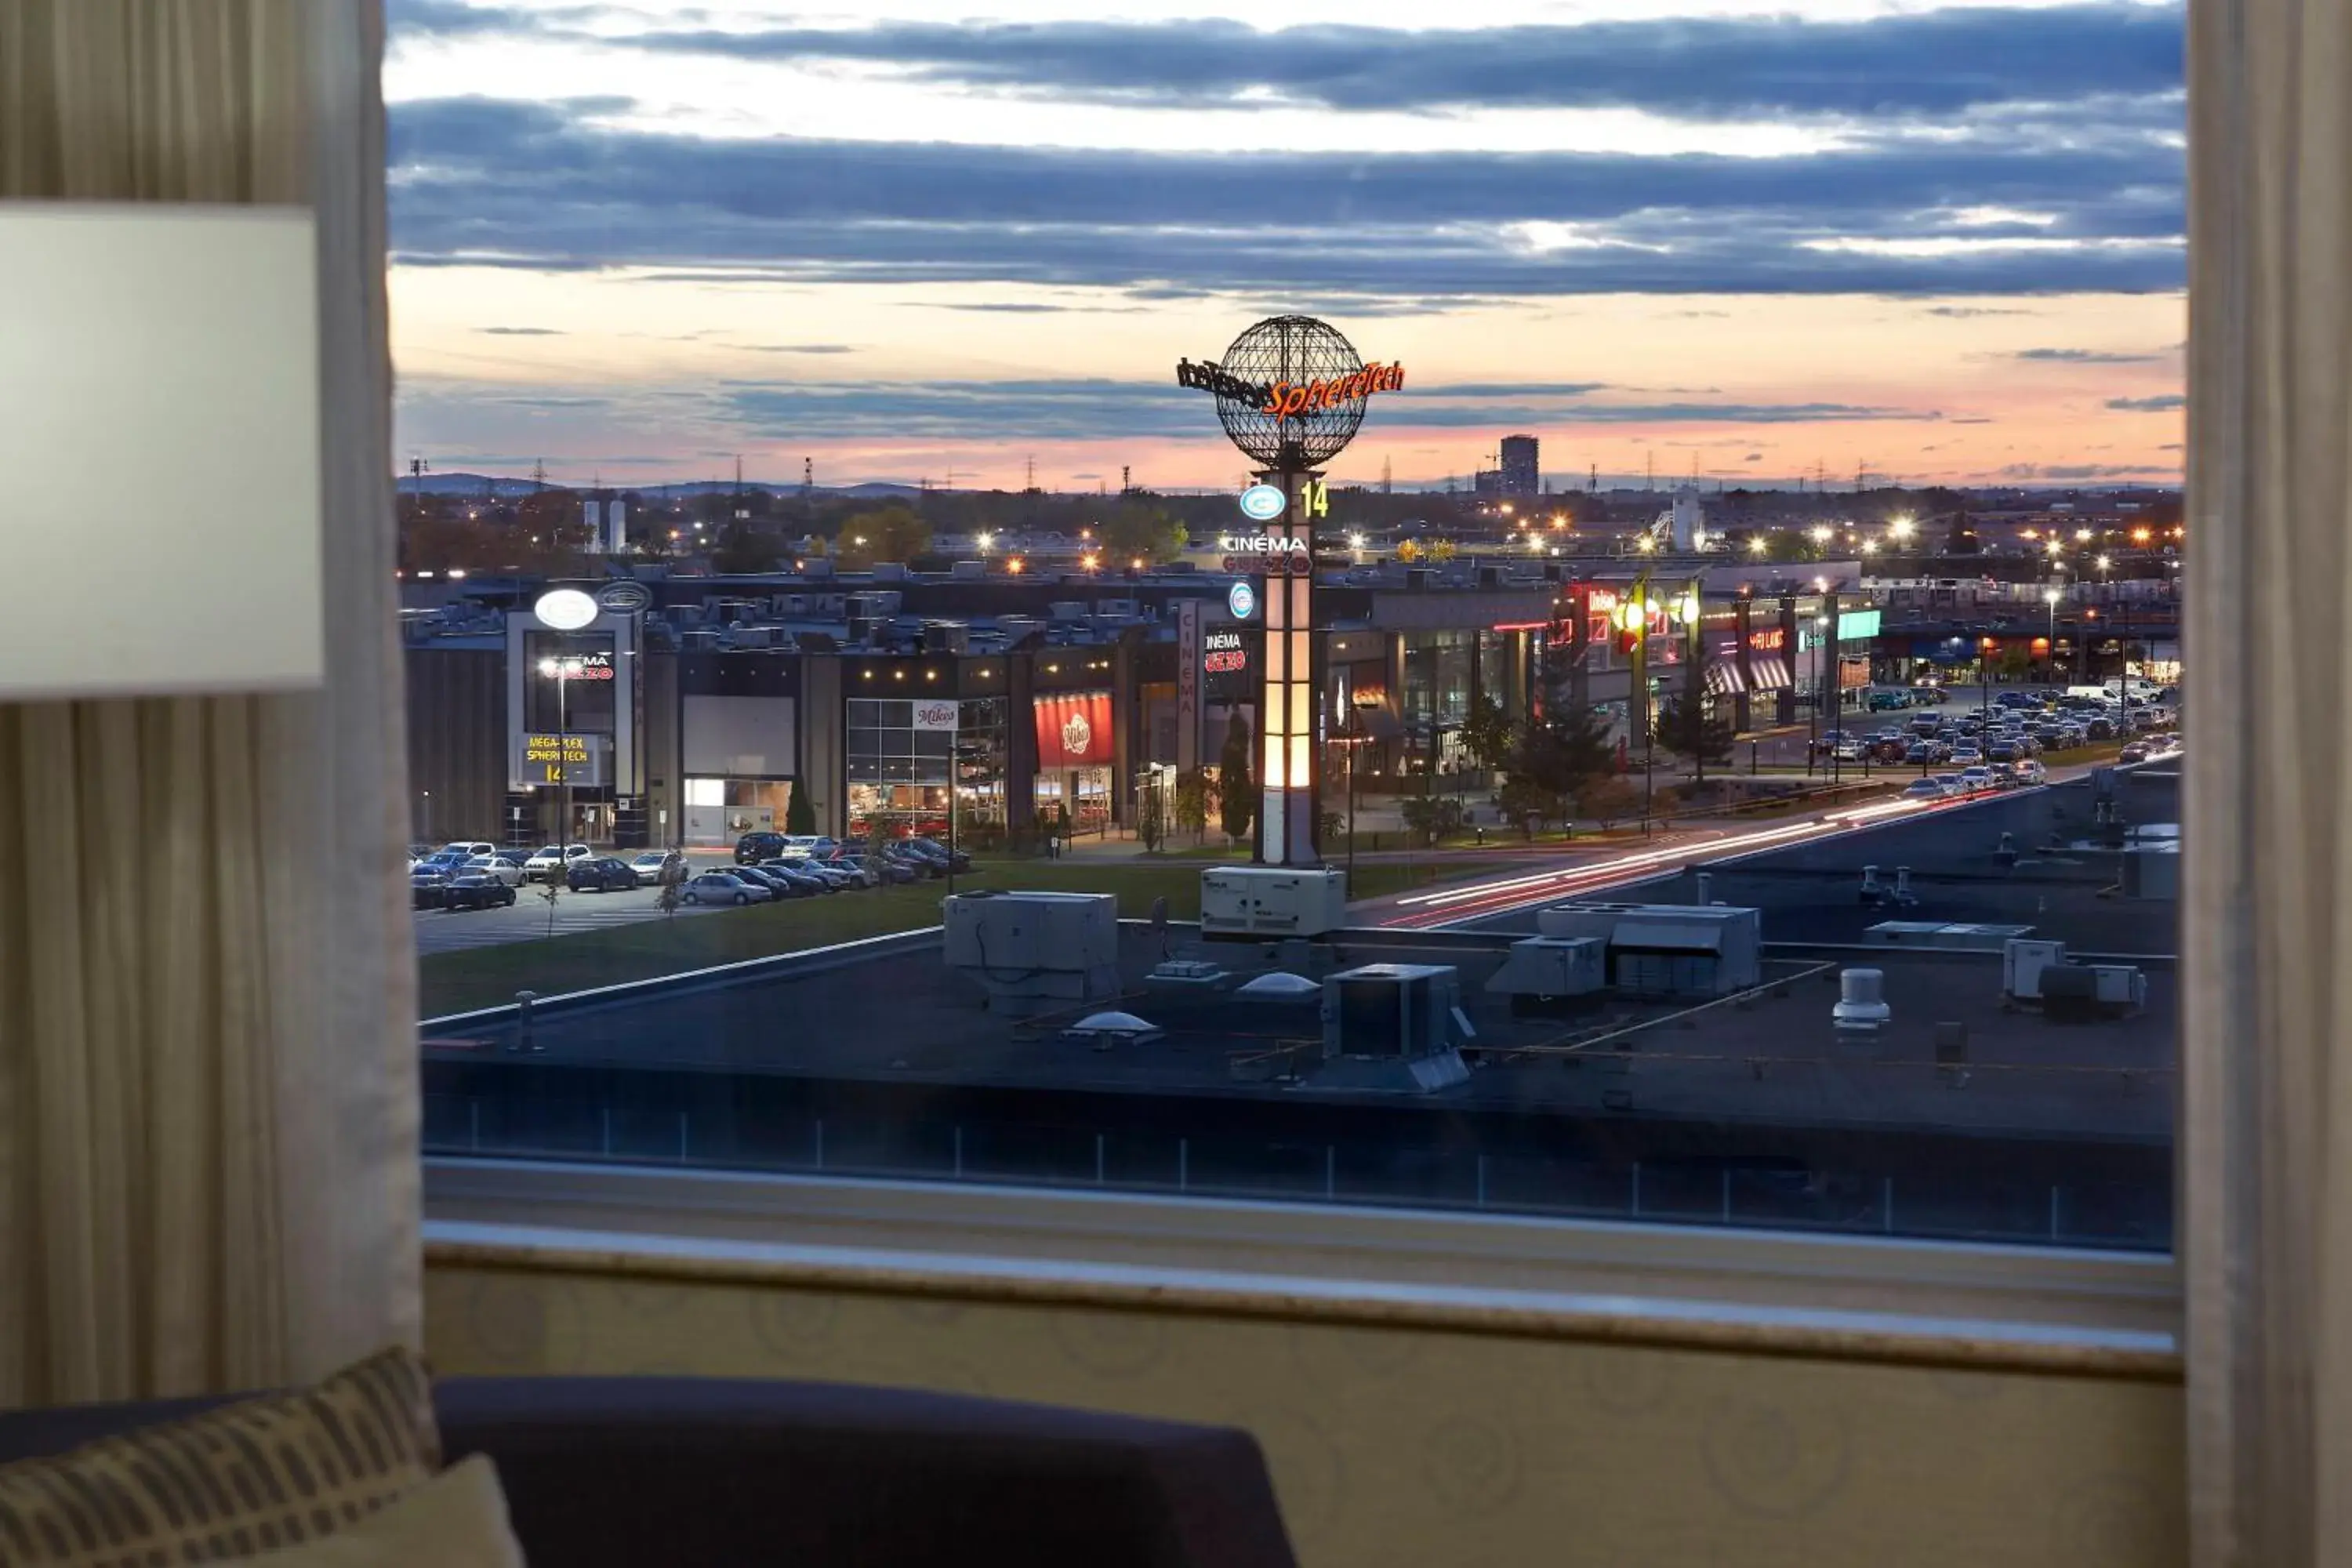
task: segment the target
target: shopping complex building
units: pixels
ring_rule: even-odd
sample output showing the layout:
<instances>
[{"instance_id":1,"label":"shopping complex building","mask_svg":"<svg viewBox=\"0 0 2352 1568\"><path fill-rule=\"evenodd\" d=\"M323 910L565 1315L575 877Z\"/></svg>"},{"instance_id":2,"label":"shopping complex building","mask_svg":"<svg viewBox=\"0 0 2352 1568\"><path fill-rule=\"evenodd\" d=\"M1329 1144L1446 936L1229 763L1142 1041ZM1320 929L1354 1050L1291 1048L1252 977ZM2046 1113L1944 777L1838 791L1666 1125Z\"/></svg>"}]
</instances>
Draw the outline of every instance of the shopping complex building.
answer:
<instances>
[{"instance_id":1,"label":"shopping complex building","mask_svg":"<svg viewBox=\"0 0 2352 1568\"><path fill-rule=\"evenodd\" d=\"M817 832L945 831L951 791L960 831L985 839L1066 813L1075 829L1133 824L1143 790L1171 790L1180 773L1216 766L1236 722L1255 734L1262 634L1255 578L1186 566L1133 574L1012 574L969 562L942 573L616 578L579 584L599 600L593 620L567 630L544 626L531 609L548 584L509 578L403 584L415 833L522 841L554 837L568 795L574 836L603 843L720 846L751 828L785 826L797 791ZM2022 585L1866 578L1856 562L1792 566L1616 558L1360 564L1319 574L1316 648L1328 808L1350 770L1363 789L1394 788L1397 776L1466 770L1462 726L1485 700L1516 721L1559 700L1594 707L1626 742L1643 731L1636 667L1655 702L1680 700L1696 686L1741 731L1806 721L1818 691L1856 692L1874 679L1971 679L2019 649L2039 675L2055 641L2058 674L2170 649L2170 603L2144 604L2128 647L2111 635L2132 613L2073 603L2058 613Z\"/></svg>"}]
</instances>

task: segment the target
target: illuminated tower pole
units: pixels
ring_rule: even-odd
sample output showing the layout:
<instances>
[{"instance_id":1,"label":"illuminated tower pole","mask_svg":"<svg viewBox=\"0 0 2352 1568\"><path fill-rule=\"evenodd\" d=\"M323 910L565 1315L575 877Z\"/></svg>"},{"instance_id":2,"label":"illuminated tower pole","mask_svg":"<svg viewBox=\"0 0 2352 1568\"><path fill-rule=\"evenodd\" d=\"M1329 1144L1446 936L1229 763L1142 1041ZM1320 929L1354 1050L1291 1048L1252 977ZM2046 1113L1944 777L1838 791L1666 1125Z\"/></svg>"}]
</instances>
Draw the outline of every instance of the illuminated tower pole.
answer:
<instances>
[{"instance_id":1,"label":"illuminated tower pole","mask_svg":"<svg viewBox=\"0 0 2352 1568\"><path fill-rule=\"evenodd\" d=\"M1267 565L1253 594L1263 608L1264 640L1259 710L1259 795L1255 833L1255 859L1265 866L1318 866L1320 673L1314 607L1314 529L1328 509L1322 469L1358 433L1370 395L1403 386L1401 364L1365 364L1344 336L1326 323L1306 316L1279 316L1256 322L1237 337L1220 361L1178 363L1178 384L1214 394L1219 422L1237 447L1255 461L1258 482L1278 491L1277 510L1245 514L1261 521L1262 534L1249 536L1235 552Z\"/></svg>"},{"instance_id":2,"label":"illuminated tower pole","mask_svg":"<svg viewBox=\"0 0 2352 1568\"><path fill-rule=\"evenodd\" d=\"M1315 735L1319 683L1314 637L1313 511L1322 494L1322 473L1295 461L1259 473L1261 482L1278 487L1290 500L1276 525L1278 551L1271 554L1262 593L1265 624L1260 714L1260 798L1255 858L1265 865L1318 866L1318 784Z\"/></svg>"}]
</instances>

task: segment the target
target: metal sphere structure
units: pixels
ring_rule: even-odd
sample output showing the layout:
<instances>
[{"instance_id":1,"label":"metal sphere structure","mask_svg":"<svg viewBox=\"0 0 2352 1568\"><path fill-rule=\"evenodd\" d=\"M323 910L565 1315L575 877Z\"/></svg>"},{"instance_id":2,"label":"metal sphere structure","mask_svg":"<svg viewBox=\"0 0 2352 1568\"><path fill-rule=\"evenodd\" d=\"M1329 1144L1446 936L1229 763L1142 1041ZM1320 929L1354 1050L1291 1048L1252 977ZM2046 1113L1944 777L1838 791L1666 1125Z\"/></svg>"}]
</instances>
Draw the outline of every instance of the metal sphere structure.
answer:
<instances>
[{"instance_id":1,"label":"metal sphere structure","mask_svg":"<svg viewBox=\"0 0 2352 1568\"><path fill-rule=\"evenodd\" d=\"M1363 421L1367 399L1361 395L1284 416L1269 411L1263 398L1237 397L1221 387L1214 401L1221 426L1238 448L1268 468L1304 469L1326 463L1349 444ZM1341 380L1364 369L1364 363L1345 337L1328 323L1301 314L1265 318L1243 331L1219 362L1225 375L1263 389Z\"/></svg>"}]
</instances>

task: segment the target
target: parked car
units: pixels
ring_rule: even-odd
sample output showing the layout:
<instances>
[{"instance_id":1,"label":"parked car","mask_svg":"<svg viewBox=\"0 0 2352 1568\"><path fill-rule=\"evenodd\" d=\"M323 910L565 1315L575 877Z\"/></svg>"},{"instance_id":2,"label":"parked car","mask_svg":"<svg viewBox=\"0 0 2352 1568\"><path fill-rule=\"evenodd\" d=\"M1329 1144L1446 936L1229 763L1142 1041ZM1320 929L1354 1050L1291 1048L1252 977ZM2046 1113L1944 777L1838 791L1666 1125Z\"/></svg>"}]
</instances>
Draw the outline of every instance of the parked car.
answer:
<instances>
[{"instance_id":1,"label":"parked car","mask_svg":"<svg viewBox=\"0 0 2352 1568\"><path fill-rule=\"evenodd\" d=\"M827 874L814 860L787 861L775 868L786 876L809 887L818 894L831 894L842 890L844 884Z\"/></svg>"},{"instance_id":2,"label":"parked car","mask_svg":"<svg viewBox=\"0 0 2352 1568\"><path fill-rule=\"evenodd\" d=\"M750 882L734 875L731 870L711 869L698 874L688 879L682 890L682 901L690 904L715 903L744 905L771 897L764 888L756 892Z\"/></svg>"},{"instance_id":3,"label":"parked car","mask_svg":"<svg viewBox=\"0 0 2352 1568\"><path fill-rule=\"evenodd\" d=\"M953 849L929 837L919 837L906 840L906 847L925 855L960 873L969 871L972 864L971 856L960 848Z\"/></svg>"},{"instance_id":4,"label":"parked car","mask_svg":"<svg viewBox=\"0 0 2352 1568\"><path fill-rule=\"evenodd\" d=\"M866 886L862 874L851 870L829 858L812 858L795 864L794 868L820 879L825 883L829 890L837 891Z\"/></svg>"},{"instance_id":5,"label":"parked car","mask_svg":"<svg viewBox=\"0 0 2352 1568\"><path fill-rule=\"evenodd\" d=\"M533 852L524 863L525 879L529 880L552 880L566 871L572 863L590 858L593 851L585 844L575 843L562 846L547 845Z\"/></svg>"},{"instance_id":6,"label":"parked car","mask_svg":"<svg viewBox=\"0 0 2352 1568\"><path fill-rule=\"evenodd\" d=\"M424 864L411 871L412 909L441 908L451 875L446 869Z\"/></svg>"},{"instance_id":7,"label":"parked car","mask_svg":"<svg viewBox=\"0 0 2352 1568\"><path fill-rule=\"evenodd\" d=\"M526 879L523 860L501 850L495 854L477 855L467 861L461 874L482 876L499 882L509 889L518 887Z\"/></svg>"},{"instance_id":8,"label":"parked car","mask_svg":"<svg viewBox=\"0 0 2352 1568\"><path fill-rule=\"evenodd\" d=\"M637 853L628 861L638 885L655 885L659 882L661 872L673 851L659 849L647 849Z\"/></svg>"},{"instance_id":9,"label":"parked car","mask_svg":"<svg viewBox=\"0 0 2352 1568\"><path fill-rule=\"evenodd\" d=\"M868 853L851 858L864 869L879 879L880 882L894 884L915 882L922 873L914 866L884 854Z\"/></svg>"},{"instance_id":10,"label":"parked car","mask_svg":"<svg viewBox=\"0 0 2352 1568\"><path fill-rule=\"evenodd\" d=\"M770 831L755 831L741 835L735 847L734 859L739 866L752 865L780 856L788 840L784 834Z\"/></svg>"},{"instance_id":11,"label":"parked car","mask_svg":"<svg viewBox=\"0 0 2352 1568\"><path fill-rule=\"evenodd\" d=\"M1984 762L1984 754L1978 746L1972 744L1955 747L1950 760L1964 771L1969 767L1979 765Z\"/></svg>"},{"instance_id":12,"label":"parked car","mask_svg":"<svg viewBox=\"0 0 2352 1568\"><path fill-rule=\"evenodd\" d=\"M781 901L786 899L811 896L812 891L781 872L781 862L771 861L765 865L732 868L730 874L753 884L766 892L772 900Z\"/></svg>"},{"instance_id":13,"label":"parked car","mask_svg":"<svg viewBox=\"0 0 2352 1568\"><path fill-rule=\"evenodd\" d=\"M515 885L482 873L469 871L448 879L444 889L440 907L451 910L513 906L518 899Z\"/></svg>"},{"instance_id":14,"label":"parked car","mask_svg":"<svg viewBox=\"0 0 2352 1568\"><path fill-rule=\"evenodd\" d=\"M572 891L633 889L638 884L635 872L629 863L614 856L583 858L573 861L565 868L565 884Z\"/></svg>"},{"instance_id":15,"label":"parked car","mask_svg":"<svg viewBox=\"0 0 2352 1568\"><path fill-rule=\"evenodd\" d=\"M452 841L442 846L440 852L458 855L463 858L469 859L477 856L497 853L499 846L484 841Z\"/></svg>"},{"instance_id":16,"label":"parked car","mask_svg":"<svg viewBox=\"0 0 2352 1568\"><path fill-rule=\"evenodd\" d=\"M2020 755L2015 742L2006 739L1996 739L1989 742L1984 748L1984 756L1989 763L2004 765L2013 763Z\"/></svg>"}]
</instances>

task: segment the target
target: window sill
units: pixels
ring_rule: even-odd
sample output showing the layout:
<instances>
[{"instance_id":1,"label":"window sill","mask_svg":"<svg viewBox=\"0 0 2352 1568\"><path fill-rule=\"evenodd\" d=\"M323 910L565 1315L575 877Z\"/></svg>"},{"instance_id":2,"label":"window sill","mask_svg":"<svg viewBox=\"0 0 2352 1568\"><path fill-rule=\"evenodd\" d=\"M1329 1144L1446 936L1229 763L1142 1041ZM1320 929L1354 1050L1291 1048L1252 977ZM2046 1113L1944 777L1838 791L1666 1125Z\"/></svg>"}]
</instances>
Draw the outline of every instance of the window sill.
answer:
<instances>
[{"instance_id":1,"label":"window sill","mask_svg":"<svg viewBox=\"0 0 2352 1568\"><path fill-rule=\"evenodd\" d=\"M436 1267L555 1272L1600 1342L1766 1354L2167 1382L2180 1380L2177 1272L2168 1258L1655 1226L1598 1224L969 1185L854 1181L579 1164L437 1159L426 1162L426 1259Z\"/></svg>"}]
</instances>

